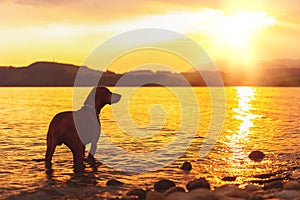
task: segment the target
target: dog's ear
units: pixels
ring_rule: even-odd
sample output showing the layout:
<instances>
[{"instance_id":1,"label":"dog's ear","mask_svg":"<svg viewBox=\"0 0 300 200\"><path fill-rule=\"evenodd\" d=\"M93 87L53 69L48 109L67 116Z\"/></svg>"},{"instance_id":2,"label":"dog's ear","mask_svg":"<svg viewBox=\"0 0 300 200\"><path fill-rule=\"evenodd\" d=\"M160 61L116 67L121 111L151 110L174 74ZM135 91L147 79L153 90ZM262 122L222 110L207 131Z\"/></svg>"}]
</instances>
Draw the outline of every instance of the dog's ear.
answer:
<instances>
[{"instance_id":1,"label":"dog's ear","mask_svg":"<svg viewBox=\"0 0 300 200\"><path fill-rule=\"evenodd\" d=\"M95 99L96 95L97 87L96 88L95 86L89 94L87 98L84 103L84 105L90 105L95 106Z\"/></svg>"}]
</instances>

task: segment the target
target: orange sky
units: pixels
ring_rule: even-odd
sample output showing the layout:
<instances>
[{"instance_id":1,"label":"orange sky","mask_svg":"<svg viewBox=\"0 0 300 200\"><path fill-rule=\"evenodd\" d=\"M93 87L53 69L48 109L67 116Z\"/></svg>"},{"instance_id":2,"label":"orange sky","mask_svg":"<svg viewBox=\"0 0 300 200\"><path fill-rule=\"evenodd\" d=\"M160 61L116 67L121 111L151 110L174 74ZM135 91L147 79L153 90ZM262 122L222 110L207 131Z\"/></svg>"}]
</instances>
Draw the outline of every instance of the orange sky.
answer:
<instances>
[{"instance_id":1,"label":"orange sky","mask_svg":"<svg viewBox=\"0 0 300 200\"><path fill-rule=\"evenodd\" d=\"M0 0L0 66L25 66L36 61L54 61L82 65L93 49L109 38L117 34L139 28L165 28L185 35L191 38L204 48L214 61L225 60L231 63L250 62L257 60L266 60L278 58L300 58L300 25L300 1L296 0L283 1L265 0L240 1L232 0L124 0L101 1L97 0Z\"/></svg>"}]
</instances>

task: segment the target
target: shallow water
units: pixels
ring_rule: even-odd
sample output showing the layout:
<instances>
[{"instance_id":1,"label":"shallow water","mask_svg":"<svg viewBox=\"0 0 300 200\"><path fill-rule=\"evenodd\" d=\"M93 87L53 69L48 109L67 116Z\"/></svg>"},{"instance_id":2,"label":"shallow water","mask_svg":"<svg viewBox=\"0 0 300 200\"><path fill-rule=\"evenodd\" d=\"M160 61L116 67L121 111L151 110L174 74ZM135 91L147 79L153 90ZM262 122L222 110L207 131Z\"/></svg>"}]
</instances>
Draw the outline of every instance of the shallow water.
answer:
<instances>
[{"instance_id":1,"label":"shallow water","mask_svg":"<svg viewBox=\"0 0 300 200\"><path fill-rule=\"evenodd\" d=\"M101 116L102 132L96 157L103 164L99 166L97 172L92 173L96 185L105 187L105 182L111 178L115 178L127 184L121 189L104 190L103 196L116 196L125 192L134 187L152 188L153 183L162 178L172 179L180 186L197 177L206 177L211 183L213 187L224 183L221 179L226 176L237 176L235 183L242 184L253 179L253 175L274 172L281 170L287 170L300 165L300 125L300 88L231 87L226 87L226 112L223 129L213 149L204 157L199 157L199 151L202 146L211 123L217 123L211 119L212 107L211 96L206 88L193 88L192 92L183 88L144 87L137 90L131 95L130 88L111 88L111 90L121 93L123 97L119 103L111 106L106 106L102 111ZM38 188L71 182L72 178L72 156L68 148L61 146L57 147L53 160L53 172L52 176L47 175L43 162L37 162L33 160L43 158L45 151L45 140L48 126L53 116L59 112L73 109L72 100L73 88L0 88L0 150L1 154L0 165L0 199L24 191L34 191ZM262 162L253 162L248 159L248 154L253 150L260 150L268 154ZM190 161L194 169L189 173L181 171L178 167L185 161ZM75 100L75 109L79 108L81 100ZM87 168L87 172L92 172L92 168ZM89 89L82 89L87 93ZM217 107L221 105L219 101Z\"/></svg>"}]
</instances>

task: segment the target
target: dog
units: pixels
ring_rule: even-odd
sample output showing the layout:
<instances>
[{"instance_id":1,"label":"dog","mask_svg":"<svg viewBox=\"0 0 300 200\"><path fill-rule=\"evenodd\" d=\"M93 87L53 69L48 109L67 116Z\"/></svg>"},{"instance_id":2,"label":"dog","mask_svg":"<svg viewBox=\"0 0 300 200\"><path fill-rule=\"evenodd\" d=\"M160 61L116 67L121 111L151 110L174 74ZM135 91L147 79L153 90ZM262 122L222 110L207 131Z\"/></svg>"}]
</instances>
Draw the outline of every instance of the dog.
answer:
<instances>
[{"instance_id":1,"label":"dog","mask_svg":"<svg viewBox=\"0 0 300 200\"><path fill-rule=\"evenodd\" d=\"M90 163L94 164L95 162L94 155L96 151L97 147L97 143L100 136L101 128L99 117L100 112L103 107L107 104L111 104L119 102L121 98L120 94L113 93L109 91L106 87L98 87L93 88L85 101L83 106L79 110L75 111L67 111L56 114L50 123L47 135L47 148L45 158L45 163L46 167L51 168L52 164L51 162L56 146L64 144L70 149L73 155L73 165L75 173L83 173L84 169L85 145L91 143L91 147L87 159Z\"/></svg>"}]
</instances>

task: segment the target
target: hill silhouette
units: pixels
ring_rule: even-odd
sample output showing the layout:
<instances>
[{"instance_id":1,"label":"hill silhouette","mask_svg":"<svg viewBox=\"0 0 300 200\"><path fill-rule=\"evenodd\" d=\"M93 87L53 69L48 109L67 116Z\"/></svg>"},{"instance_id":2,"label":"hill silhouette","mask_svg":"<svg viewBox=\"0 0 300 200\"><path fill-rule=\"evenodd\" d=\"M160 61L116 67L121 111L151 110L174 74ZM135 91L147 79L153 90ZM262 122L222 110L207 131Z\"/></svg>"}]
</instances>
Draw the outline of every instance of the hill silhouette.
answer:
<instances>
[{"instance_id":1,"label":"hill silhouette","mask_svg":"<svg viewBox=\"0 0 300 200\"><path fill-rule=\"evenodd\" d=\"M214 82L213 78L216 72L214 71L204 71L200 73L197 71L190 71L179 74L166 71L162 71L154 72L149 70L128 72L123 74L120 74L109 71L102 71L94 70L84 66L80 68L81 67L75 65L52 62L36 62L26 67L0 67L0 86L73 86L79 69L82 77L84 81L79 86L92 86L93 82L91 81L101 77L98 83L99 85L110 86L114 86L117 84L120 86L138 86L142 85L151 86L163 85L168 86L188 86L189 84L193 86L204 86L206 85L201 75L202 75L209 79L210 84ZM266 67L262 66L259 69L255 74L249 74L241 71L233 72L221 72L225 86L241 86L245 85L260 86L300 86L300 68L296 66L294 61L292 67L285 66L275 63L276 67L272 63L265 64Z\"/></svg>"}]
</instances>

